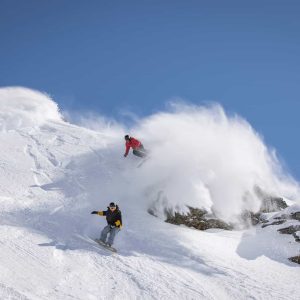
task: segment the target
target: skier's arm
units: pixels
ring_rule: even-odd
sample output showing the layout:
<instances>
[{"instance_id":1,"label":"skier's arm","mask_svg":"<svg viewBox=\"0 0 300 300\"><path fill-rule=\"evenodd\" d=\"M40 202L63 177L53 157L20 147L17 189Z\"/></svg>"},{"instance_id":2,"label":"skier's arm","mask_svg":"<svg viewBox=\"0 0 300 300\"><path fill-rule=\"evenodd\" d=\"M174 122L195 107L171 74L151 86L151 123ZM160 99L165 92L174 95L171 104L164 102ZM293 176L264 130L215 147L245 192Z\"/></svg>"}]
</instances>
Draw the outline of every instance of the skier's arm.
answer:
<instances>
[{"instance_id":1,"label":"skier's arm","mask_svg":"<svg viewBox=\"0 0 300 300\"><path fill-rule=\"evenodd\" d=\"M90 213L92 214L96 214L101 216L105 216L106 215L106 211L94 211Z\"/></svg>"},{"instance_id":2,"label":"skier's arm","mask_svg":"<svg viewBox=\"0 0 300 300\"><path fill-rule=\"evenodd\" d=\"M125 158L128 154L130 149L130 146L127 142L126 144L126 150L124 156Z\"/></svg>"},{"instance_id":3,"label":"skier's arm","mask_svg":"<svg viewBox=\"0 0 300 300\"><path fill-rule=\"evenodd\" d=\"M121 211L118 215L119 219L115 222L116 227L119 227L121 230L122 226L122 220Z\"/></svg>"}]
</instances>

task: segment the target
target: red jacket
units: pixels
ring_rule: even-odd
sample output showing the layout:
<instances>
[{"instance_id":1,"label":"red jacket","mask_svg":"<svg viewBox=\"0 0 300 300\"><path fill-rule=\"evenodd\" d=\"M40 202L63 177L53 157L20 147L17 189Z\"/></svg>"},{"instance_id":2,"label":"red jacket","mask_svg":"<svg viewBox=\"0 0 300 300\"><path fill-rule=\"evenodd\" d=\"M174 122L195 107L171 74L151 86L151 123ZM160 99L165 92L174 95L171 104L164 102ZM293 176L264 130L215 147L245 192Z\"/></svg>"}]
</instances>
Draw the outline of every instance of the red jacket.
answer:
<instances>
[{"instance_id":1,"label":"red jacket","mask_svg":"<svg viewBox=\"0 0 300 300\"><path fill-rule=\"evenodd\" d=\"M125 156L127 156L131 147L134 149L138 149L141 145L141 142L138 140L132 137L131 136L130 140L127 140L126 143L126 149Z\"/></svg>"}]
</instances>

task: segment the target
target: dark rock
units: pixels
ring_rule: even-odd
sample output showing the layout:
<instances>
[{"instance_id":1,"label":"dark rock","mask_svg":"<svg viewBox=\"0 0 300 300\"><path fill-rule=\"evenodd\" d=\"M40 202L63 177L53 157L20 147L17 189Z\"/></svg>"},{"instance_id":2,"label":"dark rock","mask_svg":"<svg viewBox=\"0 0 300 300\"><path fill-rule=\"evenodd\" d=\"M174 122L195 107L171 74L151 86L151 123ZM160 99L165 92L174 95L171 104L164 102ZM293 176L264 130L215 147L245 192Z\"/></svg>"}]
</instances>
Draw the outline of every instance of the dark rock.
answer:
<instances>
[{"instance_id":1,"label":"dark rock","mask_svg":"<svg viewBox=\"0 0 300 300\"><path fill-rule=\"evenodd\" d=\"M282 234L294 234L296 232L300 230L300 225L298 225L292 226L294 225L284 228L278 229L278 233L279 232Z\"/></svg>"},{"instance_id":2,"label":"dark rock","mask_svg":"<svg viewBox=\"0 0 300 300\"><path fill-rule=\"evenodd\" d=\"M216 228L228 230L232 230L233 228L232 226L226 223L225 222L218 219L206 219L208 220L204 221L206 223L206 227L208 227L205 229L214 228Z\"/></svg>"},{"instance_id":3,"label":"dark rock","mask_svg":"<svg viewBox=\"0 0 300 300\"><path fill-rule=\"evenodd\" d=\"M252 224L253 226L258 224L262 222L268 222L261 218L262 217L260 213L254 213L250 211L244 211L241 215L241 219L243 223L248 224Z\"/></svg>"},{"instance_id":4,"label":"dark rock","mask_svg":"<svg viewBox=\"0 0 300 300\"><path fill-rule=\"evenodd\" d=\"M297 232L293 233L293 235L295 239L296 242L300 242L300 237L295 233Z\"/></svg>"},{"instance_id":5,"label":"dark rock","mask_svg":"<svg viewBox=\"0 0 300 300\"><path fill-rule=\"evenodd\" d=\"M271 223L269 223L262 225L262 228L264 228L271 225L280 225L284 223L285 222L287 221L285 220L278 220L280 221L275 221Z\"/></svg>"},{"instance_id":6,"label":"dark rock","mask_svg":"<svg viewBox=\"0 0 300 300\"><path fill-rule=\"evenodd\" d=\"M270 195L263 191L260 187L256 186L254 189L255 192L259 199L260 198L262 202L260 209L260 212L264 213L273 212L274 212L287 208L288 206L284 200L283 199L283 198Z\"/></svg>"},{"instance_id":7,"label":"dark rock","mask_svg":"<svg viewBox=\"0 0 300 300\"><path fill-rule=\"evenodd\" d=\"M296 220L300 221L300 211L298 212L296 212L291 214L291 218Z\"/></svg>"},{"instance_id":8,"label":"dark rock","mask_svg":"<svg viewBox=\"0 0 300 300\"><path fill-rule=\"evenodd\" d=\"M286 203L283 199L284 198L276 197L271 197L271 196L263 199L262 204L260 210L261 212L265 213L269 212L273 212L278 211L284 209L288 207Z\"/></svg>"},{"instance_id":9,"label":"dark rock","mask_svg":"<svg viewBox=\"0 0 300 300\"><path fill-rule=\"evenodd\" d=\"M230 230L234 228L230 225L219 219L207 218L207 211L196 208L189 207L189 211L190 212L185 215L176 212L172 215L170 215L170 213L165 221L172 224L179 225L185 225L189 227L193 227L199 230L206 230L212 228L217 228L221 229Z\"/></svg>"},{"instance_id":10,"label":"dark rock","mask_svg":"<svg viewBox=\"0 0 300 300\"><path fill-rule=\"evenodd\" d=\"M251 224L254 225L256 225L261 222L261 218L259 217L261 217L260 213L257 213L255 214L251 212L250 215Z\"/></svg>"},{"instance_id":11,"label":"dark rock","mask_svg":"<svg viewBox=\"0 0 300 300\"><path fill-rule=\"evenodd\" d=\"M292 257L290 257L289 260L295 263L300 264L300 255Z\"/></svg>"},{"instance_id":12,"label":"dark rock","mask_svg":"<svg viewBox=\"0 0 300 300\"><path fill-rule=\"evenodd\" d=\"M285 214L281 214L280 216L272 218L275 219L284 219L285 220L290 219L289 215Z\"/></svg>"},{"instance_id":13,"label":"dark rock","mask_svg":"<svg viewBox=\"0 0 300 300\"><path fill-rule=\"evenodd\" d=\"M168 200L165 196L163 192L164 191L159 191L156 196L156 198L154 202L152 203L148 209L148 213L156 217L164 215L164 216L168 216L173 214L173 213L174 208L176 212L177 207L173 207L171 204L170 206Z\"/></svg>"}]
</instances>

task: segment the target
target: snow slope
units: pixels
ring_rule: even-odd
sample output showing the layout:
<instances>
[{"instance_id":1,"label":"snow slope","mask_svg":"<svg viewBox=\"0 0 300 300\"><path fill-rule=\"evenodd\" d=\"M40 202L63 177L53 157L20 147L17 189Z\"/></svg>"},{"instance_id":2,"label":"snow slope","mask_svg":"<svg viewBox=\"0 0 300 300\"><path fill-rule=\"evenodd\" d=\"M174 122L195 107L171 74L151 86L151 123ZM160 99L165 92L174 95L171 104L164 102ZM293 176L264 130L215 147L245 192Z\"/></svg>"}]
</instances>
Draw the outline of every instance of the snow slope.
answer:
<instances>
[{"instance_id":1,"label":"snow slope","mask_svg":"<svg viewBox=\"0 0 300 300\"><path fill-rule=\"evenodd\" d=\"M151 163L138 169L134 157L122 158L123 142L110 131L94 131L64 122L55 104L48 96L23 88L0 89L1 120L0 147L0 299L195 299L300 299L300 272L298 266L288 261L287 257L295 255L300 252L292 237L278 234L271 227L229 232L217 230L202 232L165 223L147 213L148 202L157 186L162 187L152 177L148 186L140 180L150 177ZM89 214L93 210L102 210L111 201L118 202L123 213L124 227L117 238L115 245L119 253L113 254L97 246L91 239L97 237L105 223L105 219Z\"/></svg>"}]
</instances>

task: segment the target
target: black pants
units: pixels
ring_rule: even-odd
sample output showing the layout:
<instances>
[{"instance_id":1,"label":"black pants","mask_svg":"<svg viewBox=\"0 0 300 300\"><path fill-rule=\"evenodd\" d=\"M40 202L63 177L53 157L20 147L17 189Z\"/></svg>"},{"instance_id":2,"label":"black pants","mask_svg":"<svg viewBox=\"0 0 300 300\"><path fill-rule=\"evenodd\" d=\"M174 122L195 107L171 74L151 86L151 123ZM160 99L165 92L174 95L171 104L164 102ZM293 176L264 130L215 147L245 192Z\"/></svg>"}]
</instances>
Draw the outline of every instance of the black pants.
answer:
<instances>
[{"instance_id":1,"label":"black pants","mask_svg":"<svg viewBox=\"0 0 300 300\"><path fill-rule=\"evenodd\" d=\"M143 158L144 156L145 158L147 154L145 149L143 145L141 144L139 148L133 150L133 154L137 156Z\"/></svg>"}]
</instances>

